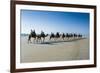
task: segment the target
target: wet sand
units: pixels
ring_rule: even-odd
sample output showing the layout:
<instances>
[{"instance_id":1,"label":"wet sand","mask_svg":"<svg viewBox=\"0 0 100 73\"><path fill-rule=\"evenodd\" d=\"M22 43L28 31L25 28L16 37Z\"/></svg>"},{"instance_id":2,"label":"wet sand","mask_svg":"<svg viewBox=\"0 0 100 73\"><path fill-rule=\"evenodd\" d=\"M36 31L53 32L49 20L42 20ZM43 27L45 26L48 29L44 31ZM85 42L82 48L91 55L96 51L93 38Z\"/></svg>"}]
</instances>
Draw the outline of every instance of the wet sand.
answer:
<instances>
[{"instance_id":1,"label":"wet sand","mask_svg":"<svg viewBox=\"0 0 100 73\"><path fill-rule=\"evenodd\" d=\"M64 42L62 39L57 39L59 40L55 41L52 39L51 41L47 39L50 37L48 37L46 38L45 43L35 43L37 42L33 43L33 42L28 44L28 40L27 42L28 37L26 36L21 36L21 50L20 48L21 61L20 59L21 63L27 63L38 62L42 62L57 61L64 61L79 60L85 60L89 59L89 39L87 38L76 40L67 40L67 38Z\"/></svg>"}]
</instances>

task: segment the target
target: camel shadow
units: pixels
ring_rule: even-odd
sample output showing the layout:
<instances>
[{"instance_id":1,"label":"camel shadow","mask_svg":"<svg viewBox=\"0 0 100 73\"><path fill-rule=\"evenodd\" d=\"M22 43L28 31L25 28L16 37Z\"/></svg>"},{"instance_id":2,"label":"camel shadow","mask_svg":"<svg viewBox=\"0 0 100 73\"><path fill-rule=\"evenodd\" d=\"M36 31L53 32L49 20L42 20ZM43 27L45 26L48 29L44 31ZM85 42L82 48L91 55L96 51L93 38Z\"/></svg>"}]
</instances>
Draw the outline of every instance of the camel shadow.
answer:
<instances>
[{"instance_id":1,"label":"camel shadow","mask_svg":"<svg viewBox=\"0 0 100 73\"><path fill-rule=\"evenodd\" d=\"M47 45L45 44L50 45L56 45L56 43L60 43L69 42L74 42L80 40L87 39L85 38L81 38L79 39L73 39L69 40L57 41L50 41L39 43L37 44L40 44Z\"/></svg>"},{"instance_id":2,"label":"camel shadow","mask_svg":"<svg viewBox=\"0 0 100 73\"><path fill-rule=\"evenodd\" d=\"M45 44L50 45L55 45L55 43L51 42L44 42L39 44L47 45Z\"/></svg>"}]
</instances>

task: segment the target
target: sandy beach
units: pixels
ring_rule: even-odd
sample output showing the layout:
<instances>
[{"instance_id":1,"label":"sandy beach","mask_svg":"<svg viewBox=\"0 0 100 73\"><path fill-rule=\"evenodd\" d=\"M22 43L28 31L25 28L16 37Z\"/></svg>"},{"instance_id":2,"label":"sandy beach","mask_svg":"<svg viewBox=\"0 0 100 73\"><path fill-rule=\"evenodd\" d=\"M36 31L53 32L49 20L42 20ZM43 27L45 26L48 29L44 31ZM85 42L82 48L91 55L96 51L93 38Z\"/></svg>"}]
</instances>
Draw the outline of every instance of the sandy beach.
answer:
<instances>
[{"instance_id":1,"label":"sandy beach","mask_svg":"<svg viewBox=\"0 0 100 73\"><path fill-rule=\"evenodd\" d=\"M46 37L44 45L42 42L42 44L40 43L29 43L28 45L28 36L21 36L21 50L20 48L21 61L20 59L21 63L26 63L37 62L41 62L56 61L67 61L71 60L69 61L74 60L85 60L89 59L89 39L87 38L76 40L71 40L73 41L69 40L70 41L66 40L64 41L61 39L59 39L55 42L52 38L51 42L48 38L50 37Z\"/></svg>"}]
</instances>

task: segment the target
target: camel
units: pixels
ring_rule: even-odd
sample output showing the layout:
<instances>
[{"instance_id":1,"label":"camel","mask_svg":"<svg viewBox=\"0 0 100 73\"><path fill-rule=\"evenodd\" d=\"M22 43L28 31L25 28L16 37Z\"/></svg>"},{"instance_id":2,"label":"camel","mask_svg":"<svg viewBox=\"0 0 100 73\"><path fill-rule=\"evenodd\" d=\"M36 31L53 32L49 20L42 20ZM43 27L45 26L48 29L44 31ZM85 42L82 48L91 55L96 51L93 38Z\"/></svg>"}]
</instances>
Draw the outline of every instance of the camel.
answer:
<instances>
[{"instance_id":1,"label":"camel","mask_svg":"<svg viewBox=\"0 0 100 73\"><path fill-rule=\"evenodd\" d=\"M82 34L78 34L78 38L82 38Z\"/></svg>"},{"instance_id":2,"label":"camel","mask_svg":"<svg viewBox=\"0 0 100 73\"><path fill-rule=\"evenodd\" d=\"M51 31L50 39L51 41L51 38L55 38L54 32L53 34Z\"/></svg>"},{"instance_id":3,"label":"camel","mask_svg":"<svg viewBox=\"0 0 100 73\"><path fill-rule=\"evenodd\" d=\"M56 39L60 38L60 35L58 31L56 34L56 35L53 33L51 33L50 37L50 41L53 37L56 41Z\"/></svg>"},{"instance_id":4,"label":"camel","mask_svg":"<svg viewBox=\"0 0 100 73\"><path fill-rule=\"evenodd\" d=\"M44 32L42 30L40 35L39 33L36 37L37 37L37 43L39 41L44 42L45 38L49 35L48 34L44 34ZM42 41L42 39L43 39L43 40Z\"/></svg>"},{"instance_id":5,"label":"camel","mask_svg":"<svg viewBox=\"0 0 100 73\"><path fill-rule=\"evenodd\" d=\"M70 39L68 38L70 38L70 34L68 33L66 33L66 38Z\"/></svg>"},{"instance_id":6,"label":"camel","mask_svg":"<svg viewBox=\"0 0 100 73\"><path fill-rule=\"evenodd\" d=\"M34 43L36 39L36 34L35 29L33 32L31 29L31 32L28 37L28 43L31 42L31 38L34 38Z\"/></svg>"},{"instance_id":7,"label":"camel","mask_svg":"<svg viewBox=\"0 0 100 73\"><path fill-rule=\"evenodd\" d=\"M64 32L62 35L62 39L64 40L65 36Z\"/></svg>"},{"instance_id":8,"label":"camel","mask_svg":"<svg viewBox=\"0 0 100 73\"><path fill-rule=\"evenodd\" d=\"M73 34L74 38L77 38L77 34L73 33L75 34Z\"/></svg>"}]
</instances>

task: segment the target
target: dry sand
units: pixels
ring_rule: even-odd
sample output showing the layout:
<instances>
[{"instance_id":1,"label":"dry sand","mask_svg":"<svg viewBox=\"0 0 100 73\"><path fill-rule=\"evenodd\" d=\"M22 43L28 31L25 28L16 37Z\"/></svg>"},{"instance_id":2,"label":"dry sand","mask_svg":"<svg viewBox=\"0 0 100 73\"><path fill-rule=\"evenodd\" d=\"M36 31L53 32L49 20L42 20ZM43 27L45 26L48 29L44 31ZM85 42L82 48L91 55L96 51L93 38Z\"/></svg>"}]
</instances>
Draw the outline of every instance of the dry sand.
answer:
<instances>
[{"instance_id":1,"label":"dry sand","mask_svg":"<svg viewBox=\"0 0 100 73\"><path fill-rule=\"evenodd\" d=\"M89 59L89 39L84 38L86 39L84 39L69 41L64 41L66 42L60 41L58 41L54 42L53 40L51 41L48 40L48 36L46 39L46 43L44 44L36 43L32 43L28 44L27 39L28 39L27 36L21 36L21 53L20 51L21 55L21 63L25 63L28 62L26 63L36 62L40 62L55 61L66 61L71 60L69 61L74 60L85 60Z\"/></svg>"}]
</instances>

